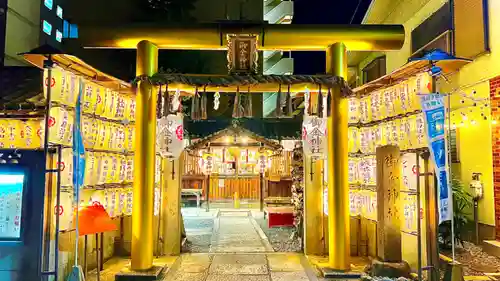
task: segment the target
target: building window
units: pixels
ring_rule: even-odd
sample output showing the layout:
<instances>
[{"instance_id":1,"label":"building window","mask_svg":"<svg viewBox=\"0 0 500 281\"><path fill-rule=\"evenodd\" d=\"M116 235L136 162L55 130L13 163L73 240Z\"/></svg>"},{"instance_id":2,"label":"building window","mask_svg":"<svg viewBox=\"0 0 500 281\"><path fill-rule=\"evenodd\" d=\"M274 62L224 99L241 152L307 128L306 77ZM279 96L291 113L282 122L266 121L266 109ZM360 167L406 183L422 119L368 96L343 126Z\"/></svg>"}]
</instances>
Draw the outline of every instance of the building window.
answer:
<instances>
[{"instance_id":1,"label":"building window","mask_svg":"<svg viewBox=\"0 0 500 281\"><path fill-rule=\"evenodd\" d=\"M488 51L489 51L488 0L453 0L454 22L455 55L461 57L474 58Z\"/></svg>"},{"instance_id":2,"label":"building window","mask_svg":"<svg viewBox=\"0 0 500 281\"><path fill-rule=\"evenodd\" d=\"M48 22L44 20L42 25L43 27L43 32L47 34L47 35L51 35L52 31L52 25Z\"/></svg>"},{"instance_id":3,"label":"building window","mask_svg":"<svg viewBox=\"0 0 500 281\"><path fill-rule=\"evenodd\" d=\"M428 45L442 35L448 31L452 30L452 25L451 10L448 2L435 12L435 13L430 16L423 22L411 32L411 50L412 54L416 54L424 49L428 49ZM444 51L452 51L450 50L441 50Z\"/></svg>"},{"instance_id":4,"label":"building window","mask_svg":"<svg viewBox=\"0 0 500 281\"><path fill-rule=\"evenodd\" d=\"M371 62L362 70L363 74L363 84L373 81L385 75L386 75L386 58L387 57L383 56L375 59Z\"/></svg>"},{"instance_id":5,"label":"building window","mask_svg":"<svg viewBox=\"0 0 500 281\"><path fill-rule=\"evenodd\" d=\"M52 10L53 6L53 0L44 0L44 3L45 7L46 7L50 10Z\"/></svg>"},{"instance_id":6,"label":"building window","mask_svg":"<svg viewBox=\"0 0 500 281\"><path fill-rule=\"evenodd\" d=\"M63 19L63 11L62 7L58 6L57 5L56 12L57 16L61 19Z\"/></svg>"},{"instance_id":7,"label":"building window","mask_svg":"<svg viewBox=\"0 0 500 281\"><path fill-rule=\"evenodd\" d=\"M460 163L459 151L459 147L458 143L459 133L458 129L454 129L450 130L450 140L449 144L450 144L451 163Z\"/></svg>"}]
</instances>

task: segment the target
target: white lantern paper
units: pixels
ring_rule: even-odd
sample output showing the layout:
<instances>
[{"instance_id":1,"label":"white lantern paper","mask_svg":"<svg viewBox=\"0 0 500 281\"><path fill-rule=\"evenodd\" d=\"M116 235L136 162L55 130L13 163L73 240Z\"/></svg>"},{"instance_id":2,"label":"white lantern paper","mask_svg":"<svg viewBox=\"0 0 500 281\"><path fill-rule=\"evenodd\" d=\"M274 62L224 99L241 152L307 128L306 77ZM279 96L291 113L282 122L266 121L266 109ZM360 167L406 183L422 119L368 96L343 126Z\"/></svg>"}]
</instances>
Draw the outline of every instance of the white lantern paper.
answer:
<instances>
[{"instance_id":1,"label":"white lantern paper","mask_svg":"<svg viewBox=\"0 0 500 281\"><path fill-rule=\"evenodd\" d=\"M355 98L352 98L348 99L348 121L350 124L354 124L359 122L360 120L360 103L359 99Z\"/></svg>"},{"instance_id":2,"label":"white lantern paper","mask_svg":"<svg viewBox=\"0 0 500 281\"><path fill-rule=\"evenodd\" d=\"M304 154L308 156L318 157L322 158L327 154L326 125L326 119L315 116L304 116L303 125L302 130L303 130L302 134Z\"/></svg>"},{"instance_id":3,"label":"white lantern paper","mask_svg":"<svg viewBox=\"0 0 500 281\"><path fill-rule=\"evenodd\" d=\"M178 158L184 148L183 133L184 133L183 124L183 118L179 115L168 115L166 118L164 117L158 120L157 127L157 148L160 154L164 157L169 157Z\"/></svg>"}]
</instances>

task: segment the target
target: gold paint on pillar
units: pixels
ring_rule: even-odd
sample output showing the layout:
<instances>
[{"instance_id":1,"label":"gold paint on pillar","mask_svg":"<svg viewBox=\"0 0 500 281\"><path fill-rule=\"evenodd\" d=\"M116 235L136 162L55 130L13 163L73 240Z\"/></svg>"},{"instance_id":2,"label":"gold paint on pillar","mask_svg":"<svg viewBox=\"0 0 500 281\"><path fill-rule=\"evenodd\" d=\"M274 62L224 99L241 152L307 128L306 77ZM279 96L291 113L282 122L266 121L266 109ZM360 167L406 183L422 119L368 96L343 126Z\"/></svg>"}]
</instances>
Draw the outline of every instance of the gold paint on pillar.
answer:
<instances>
[{"instance_id":1,"label":"gold paint on pillar","mask_svg":"<svg viewBox=\"0 0 500 281\"><path fill-rule=\"evenodd\" d=\"M328 179L328 213L329 265L332 269L339 270L350 270L350 224L349 201L348 166L348 104L347 99L343 97L338 87L332 89L331 94L331 113L327 120L327 125L328 139L327 143L328 151L327 173ZM326 56L326 69L328 74L339 76L347 79L347 53L346 46L342 43L337 43L327 48Z\"/></svg>"},{"instance_id":2,"label":"gold paint on pillar","mask_svg":"<svg viewBox=\"0 0 500 281\"><path fill-rule=\"evenodd\" d=\"M304 178L305 184L304 199L305 203L304 210L304 223L305 227L304 231L305 239L304 251L306 255L322 255L326 254L324 243L325 239L324 240L323 230L327 228L324 225L323 204L319 204L323 199L323 176L322 172L323 166L323 160L311 161L311 157L304 157Z\"/></svg>"},{"instance_id":3,"label":"gold paint on pillar","mask_svg":"<svg viewBox=\"0 0 500 281\"><path fill-rule=\"evenodd\" d=\"M149 270L153 265L153 241L154 197L155 176L156 110L157 96L154 88L149 81L139 81L137 86L135 131L136 147L134 158L133 206L132 223L131 269L138 271ZM142 75L151 76L157 72L158 66L158 48L150 42L146 41L141 41L137 46L136 75L138 76Z\"/></svg>"},{"instance_id":4,"label":"gold paint on pillar","mask_svg":"<svg viewBox=\"0 0 500 281\"><path fill-rule=\"evenodd\" d=\"M183 166L184 152L177 160L165 159L165 168L163 172L163 181L165 182L164 201L165 202L162 215L164 221L163 226L163 239L164 243L163 248L163 254L169 256L179 255L181 250L182 228L181 206L180 202L181 198L181 180L183 171L181 169Z\"/></svg>"}]
</instances>

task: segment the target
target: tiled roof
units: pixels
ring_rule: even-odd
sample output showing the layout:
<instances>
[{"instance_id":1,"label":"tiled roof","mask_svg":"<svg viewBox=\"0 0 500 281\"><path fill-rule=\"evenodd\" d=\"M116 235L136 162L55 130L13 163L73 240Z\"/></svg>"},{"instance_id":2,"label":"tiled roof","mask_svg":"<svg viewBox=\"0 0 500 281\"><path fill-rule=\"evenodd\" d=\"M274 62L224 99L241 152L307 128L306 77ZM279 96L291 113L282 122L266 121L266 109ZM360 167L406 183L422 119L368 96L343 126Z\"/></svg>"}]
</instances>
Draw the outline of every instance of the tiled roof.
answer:
<instances>
[{"instance_id":1,"label":"tiled roof","mask_svg":"<svg viewBox=\"0 0 500 281\"><path fill-rule=\"evenodd\" d=\"M0 68L0 110L15 110L19 109L30 110L35 110L44 106L44 102L42 86L43 74L42 70L34 67L22 67L16 66L10 67L6 67Z\"/></svg>"}]
</instances>

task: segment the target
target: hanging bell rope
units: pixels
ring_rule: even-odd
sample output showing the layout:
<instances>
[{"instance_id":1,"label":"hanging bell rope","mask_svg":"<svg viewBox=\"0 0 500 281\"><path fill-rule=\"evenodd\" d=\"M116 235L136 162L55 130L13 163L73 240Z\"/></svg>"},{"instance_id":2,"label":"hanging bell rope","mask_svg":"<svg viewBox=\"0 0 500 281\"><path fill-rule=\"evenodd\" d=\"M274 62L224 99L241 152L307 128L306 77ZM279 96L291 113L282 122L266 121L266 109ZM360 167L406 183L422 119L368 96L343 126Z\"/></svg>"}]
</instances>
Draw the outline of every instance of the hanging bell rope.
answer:
<instances>
[{"instance_id":1,"label":"hanging bell rope","mask_svg":"<svg viewBox=\"0 0 500 281\"><path fill-rule=\"evenodd\" d=\"M157 88L159 89L158 92L157 100L156 115L157 119L160 119L162 116L162 101L163 103L162 94L162 87L161 85Z\"/></svg>"},{"instance_id":2,"label":"hanging bell rope","mask_svg":"<svg viewBox=\"0 0 500 281\"><path fill-rule=\"evenodd\" d=\"M233 110L232 117L235 118L239 118L239 102L240 98L239 87L238 85L233 106Z\"/></svg>"},{"instance_id":3,"label":"hanging bell rope","mask_svg":"<svg viewBox=\"0 0 500 281\"><path fill-rule=\"evenodd\" d=\"M169 93L168 84L167 82L165 92L163 96L163 116L167 117L170 113L170 98Z\"/></svg>"},{"instance_id":4,"label":"hanging bell rope","mask_svg":"<svg viewBox=\"0 0 500 281\"><path fill-rule=\"evenodd\" d=\"M323 106L323 102L322 87L320 83L317 98L317 107L316 114L319 118L321 115L322 109L324 105Z\"/></svg>"},{"instance_id":5,"label":"hanging bell rope","mask_svg":"<svg viewBox=\"0 0 500 281\"><path fill-rule=\"evenodd\" d=\"M206 84L203 89L203 92L201 98L201 119L206 120L207 118L207 101Z\"/></svg>"},{"instance_id":6,"label":"hanging bell rope","mask_svg":"<svg viewBox=\"0 0 500 281\"><path fill-rule=\"evenodd\" d=\"M329 108L330 106L328 100L331 94L331 87L330 89L329 87L327 92L323 97L323 118L327 118L329 113Z\"/></svg>"},{"instance_id":7,"label":"hanging bell rope","mask_svg":"<svg viewBox=\"0 0 500 281\"><path fill-rule=\"evenodd\" d=\"M287 116L292 116L292 103L291 90L291 86L292 85L288 84L287 94L286 101L286 112Z\"/></svg>"},{"instance_id":8,"label":"hanging bell rope","mask_svg":"<svg viewBox=\"0 0 500 281\"><path fill-rule=\"evenodd\" d=\"M326 110L323 112L327 112L322 114L326 115L325 116L325 118L329 116L331 116L330 115L332 111L331 103L332 93L332 88L328 88L328 94L327 94L325 99L326 103Z\"/></svg>"},{"instance_id":9,"label":"hanging bell rope","mask_svg":"<svg viewBox=\"0 0 500 281\"><path fill-rule=\"evenodd\" d=\"M279 84L279 87L277 95L276 106L276 115L279 119L282 115L282 110L281 93L281 84Z\"/></svg>"}]
</instances>

